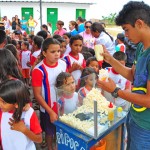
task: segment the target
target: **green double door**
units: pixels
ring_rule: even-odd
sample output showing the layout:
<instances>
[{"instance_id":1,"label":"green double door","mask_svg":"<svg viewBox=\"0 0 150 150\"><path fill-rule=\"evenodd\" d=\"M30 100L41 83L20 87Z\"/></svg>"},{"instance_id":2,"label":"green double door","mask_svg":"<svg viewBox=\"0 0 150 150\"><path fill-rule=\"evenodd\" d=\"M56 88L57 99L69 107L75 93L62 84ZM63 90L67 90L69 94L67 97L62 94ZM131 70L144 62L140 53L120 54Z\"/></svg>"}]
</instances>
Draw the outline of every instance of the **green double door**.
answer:
<instances>
[{"instance_id":1,"label":"green double door","mask_svg":"<svg viewBox=\"0 0 150 150\"><path fill-rule=\"evenodd\" d=\"M52 33L57 29L56 25L58 18L58 8L47 8L47 22L50 22L52 25Z\"/></svg>"}]
</instances>

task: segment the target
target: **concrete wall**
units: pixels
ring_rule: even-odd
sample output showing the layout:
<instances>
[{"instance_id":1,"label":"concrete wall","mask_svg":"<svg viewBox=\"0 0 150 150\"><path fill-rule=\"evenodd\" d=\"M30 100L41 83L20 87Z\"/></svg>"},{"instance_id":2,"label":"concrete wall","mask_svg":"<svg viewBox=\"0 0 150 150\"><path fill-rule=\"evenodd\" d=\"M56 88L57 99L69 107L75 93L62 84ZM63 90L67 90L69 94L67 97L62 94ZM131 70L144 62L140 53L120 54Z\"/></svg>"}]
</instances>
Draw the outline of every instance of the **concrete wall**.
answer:
<instances>
[{"instance_id":1,"label":"concrete wall","mask_svg":"<svg viewBox=\"0 0 150 150\"><path fill-rule=\"evenodd\" d=\"M63 20L65 24L64 27L68 29L70 19L71 20L75 20L76 18L76 9L86 9L86 19L89 20L90 12L90 5L86 4L80 4L62 3L43 3L42 6L42 22L43 24L47 24L47 8L58 8L58 20ZM19 2L0 2L1 16L5 16L5 15L11 20L13 16L18 15L19 18L21 18L21 8L24 7L33 7L34 19L38 22L38 26L36 28L35 32L39 31L40 29L40 11L40 7L39 3L20 2Z\"/></svg>"}]
</instances>

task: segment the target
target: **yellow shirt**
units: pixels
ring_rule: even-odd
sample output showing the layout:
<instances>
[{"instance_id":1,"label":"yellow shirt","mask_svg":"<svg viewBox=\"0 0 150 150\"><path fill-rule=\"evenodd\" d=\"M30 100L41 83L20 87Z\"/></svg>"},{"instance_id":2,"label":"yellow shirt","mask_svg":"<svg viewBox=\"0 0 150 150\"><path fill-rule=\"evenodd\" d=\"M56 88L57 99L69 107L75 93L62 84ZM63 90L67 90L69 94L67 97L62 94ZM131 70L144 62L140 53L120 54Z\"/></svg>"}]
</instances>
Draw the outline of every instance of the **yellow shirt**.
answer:
<instances>
[{"instance_id":1,"label":"yellow shirt","mask_svg":"<svg viewBox=\"0 0 150 150\"><path fill-rule=\"evenodd\" d=\"M31 20L30 18L28 21L29 27L34 27L34 19Z\"/></svg>"}]
</instances>

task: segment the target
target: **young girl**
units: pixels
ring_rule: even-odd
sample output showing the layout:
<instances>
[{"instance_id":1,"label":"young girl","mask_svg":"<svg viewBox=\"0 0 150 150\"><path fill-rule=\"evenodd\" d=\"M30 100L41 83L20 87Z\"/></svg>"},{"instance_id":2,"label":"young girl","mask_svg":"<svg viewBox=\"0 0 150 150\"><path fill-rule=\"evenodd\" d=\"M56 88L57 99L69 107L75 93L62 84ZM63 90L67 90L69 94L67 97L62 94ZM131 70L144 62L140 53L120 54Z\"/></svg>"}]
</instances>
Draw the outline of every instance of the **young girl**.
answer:
<instances>
[{"instance_id":1,"label":"young girl","mask_svg":"<svg viewBox=\"0 0 150 150\"><path fill-rule=\"evenodd\" d=\"M78 96L80 104L81 106L83 103L83 98L86 97L86 94L89 93L90 90L94 87L96 83L96 78L95 80L96 76L96 73L94 69L89 67L88 67L84 69L83 69L81 77L80 86L81 87L78 92Z\"/></svg>"},{"instance_id":2,"label":"young girl","mask_svg":"<svg viewBox=\"0 0 150 150\"><path fill-rule=\"evenodd\" d=\"M69 27L71 35L72 36L74 36L78 34L77 28L78 30L78 24L74 21L70 21L69 23Z\"/></svg>"},{"instance_id":3,"label":"young girl","mask_svg":"<svg viewBox=\"0 0 150 150\"><path fill-rule=\"evenodd\" d=\"M78 35L74 35L76 36L71 37L70 42L71 52L67 55L64 57L64 59L66 62L69 73L71 73L73 76L76 82L76 86L81 75L81 73L83 69L83 67L84 69L86 65L85 62L83 55L80 53L82 49L83 40L82 36Z\"/></svg>"},{"instance_id":4,"label":"young girl","mask_svg":"<svg viewBox=\"0 0 150 150\"><path fill-rule=\"evenodd\" d=\"M75 82L73 77L70 73L64 72L60 73L57 77L56 82L56 86L58 90L58 93L60 97L58 101L60 108L60 115L64 114L64 113L66 114L71 113L77 108L78 100L78 94L74 91L76 90L75 86Z\"/></svg>"},{"instance_id":5,"label":"young girl","mask_svg":"<svg viewBox=\"0 0 150 150\"><path fill-rule=\"evenodd\" d=\"M86 67L89 67L94 69L97 74L99 74L99 70L101 69L99 66L97 59L94 57L89 57L86 61Z\"/></svg>"},{"instance_id":6,"label":"young girl","mask_svg":"<svg viewBox=\"0 0 150 150\"><path fill-rule=\"evenodd\" d=\"M59 59L60 57L60 44L56 39L50 38L48 38L43 42L42 47L42 54L44 59L38 64L37 64L32 72L32 83L34 95L36 99L39 103L40 105L40 114L41 126L43 130L46 134L46 138L48 147L49 150L52 150L52 142L55 135L55 127L52 123L57 120L57 109L56 98L55 85L56 78L60 72L66 72L67 66L66 68L66 64L63 60Z\"/></svg>"},{"instance_id":7,"label":"young girl","mask_svg":"<svg viewBox=\"0 0 150 150\"><path fill-rule=\"evenodd\" d=\"M36 150L34 143L34 142L39 143L43 142L42 141L42 137L41 132L42 131L35 112L34 111L31 107L27 111L23 111L23 107L29 102L30 97L29 92L22 81L12 79L14 80L7 80L1 83L0 86L0 123L1 143L2 149L7 150L20 150L20 148L26 150Z\"/></svg>"},{"instance_id":8,"label":"young girl","mask_svg":"<svg viewBox=\"0 0 150 150\"><path fill-rule=\"evenodd\" d=\"M69 44L71 36L70 32L67 32L63 34L63 38L65 39L66 45L66 50L64 54L64 55L68 55L70 53L71 49Z\"/></svg>"},{"instance_id":9,"label":"young girl","mask_svg":"<svg viewBox=\"0 0 150 150\"><path fill-rule=\"evenodd\" d=\"M5 49L1 49L0 52L0 82L4 81L8 79L14 79L14 78L16 79L23 80L20 69L19 69L17 60L16 59L12 53L12 51L11 53L8 49L4 48Z\"/></svg>"}]
</instances>

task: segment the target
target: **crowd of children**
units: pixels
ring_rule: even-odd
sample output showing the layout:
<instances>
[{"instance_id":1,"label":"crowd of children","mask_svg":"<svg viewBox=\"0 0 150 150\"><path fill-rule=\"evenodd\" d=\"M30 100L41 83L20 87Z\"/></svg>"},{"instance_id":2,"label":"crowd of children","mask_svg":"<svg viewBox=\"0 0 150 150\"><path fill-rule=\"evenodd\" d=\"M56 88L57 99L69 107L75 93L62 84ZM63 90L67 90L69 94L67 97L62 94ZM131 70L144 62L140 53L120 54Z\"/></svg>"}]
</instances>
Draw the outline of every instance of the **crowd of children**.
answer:
<instances>
[{"instance_id":1,"label":"crowd of children","mask_svg":"<svg viewBox=\"0 0 150 150\"><path fill-rule=\"evenodd\" d=\"M45 132L45 138L48 150L57 149L56 142L56 129L54 123L58 118L58 110L61 115L71 113L79 106L83 104L83 99L90 90L94 87L101 88L100 90L105 97L116 105L126 109L127 101L132 103L130 112L128 116L127 128L128 130L128 150L142 150L140 149L148 150L150 145L149 138L149 106L149 90L150 80L149 51L149 42L147 39L150 32L150 23L148 19L150 15L150 7L142 2L130 2L123 7L116 19L116 24L122 26L125 33L118 33L116 43L110 34L106 32L105 28L101 23L88 21L84 22L80 16L76 21L69 21L70 33L62 28L64 24L63 21L57 21L57 29L53 36L48 34L47 27L43 25L43 30L38 32L37 35L27 35L27 37L20 34L12 34L6 36L7 32L0 30L0 128L1 140L0 145L3 150L16 150L23 146L27 150L36 149L34 143L42 143L42 132ZM125 67L127 59L126 51L128 47L125 36L133 42L138 45L134 65L130 68ZM94 47L97 43L104 46L104 54L103 52L104 61L102 66L100 66L95 56ZM30 101L30 94L29 89L32 87L35 98L40 107L40 124L32 106L32 101ZM108 70L109 76L108 82L98 80L99 71L101 67ZM146 140L146 146L144 143L140 145L141 140ZM143 139L142 134L147 138ZM131 90L131 82L132 84L132 93Z\"/></svg>"}]
</instances>

